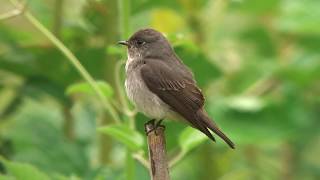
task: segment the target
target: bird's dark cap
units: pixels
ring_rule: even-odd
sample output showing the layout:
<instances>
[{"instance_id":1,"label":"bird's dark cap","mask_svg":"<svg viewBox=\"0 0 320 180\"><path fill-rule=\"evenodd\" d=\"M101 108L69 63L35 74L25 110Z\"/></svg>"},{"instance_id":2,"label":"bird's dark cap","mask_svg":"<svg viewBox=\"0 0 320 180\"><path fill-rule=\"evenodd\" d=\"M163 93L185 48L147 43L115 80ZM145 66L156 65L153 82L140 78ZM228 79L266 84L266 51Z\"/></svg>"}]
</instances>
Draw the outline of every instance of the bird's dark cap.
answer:
<instances>
[{"instance_id":1,"label":"bird's dark cap","mask_svg":"<svg viewBox=\"0 0 320 180\"><path fill-rule=\"evenodd\" d=\"M154 29L150 28L144 28L146 29L141 29L139 30L130 37L129 41L133 40L134 39L141 39L141 38L147 41L153 41L162 37L163 35L158 31Z\"/></svg>"}]
</instances>

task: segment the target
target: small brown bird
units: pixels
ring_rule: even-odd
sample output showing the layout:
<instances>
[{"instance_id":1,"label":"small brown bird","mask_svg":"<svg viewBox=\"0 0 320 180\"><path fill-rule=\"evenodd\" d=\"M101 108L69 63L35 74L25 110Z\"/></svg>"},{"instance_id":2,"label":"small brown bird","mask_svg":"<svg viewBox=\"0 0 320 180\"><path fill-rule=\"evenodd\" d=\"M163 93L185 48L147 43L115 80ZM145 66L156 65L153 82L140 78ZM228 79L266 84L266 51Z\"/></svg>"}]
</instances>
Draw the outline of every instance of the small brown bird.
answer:
<instances>
[{"instance_id":1,"label":"small brown bird","mask_svg":"<svg viewBox=\"0 0 320 180\"><path fill-rule=\"evenodd\" d=\"M204 108L205 99L201 91L198 87L191 71L183 63L176 54L167 39L159 32L153 29L142 29L133 34L128 41L121 41L118 43L127 46L128 52L128 59L126 63L126 80L125 82L126 92L130 100L136 105L137 109L149 117L160 122L165 118L176 119L186 122L193 127L197 129L214 141L215 139L209 130L211 130L224 140L231 148L235 148L234 144L218 127L209 117Z\"/></svg>"}]
</instances>

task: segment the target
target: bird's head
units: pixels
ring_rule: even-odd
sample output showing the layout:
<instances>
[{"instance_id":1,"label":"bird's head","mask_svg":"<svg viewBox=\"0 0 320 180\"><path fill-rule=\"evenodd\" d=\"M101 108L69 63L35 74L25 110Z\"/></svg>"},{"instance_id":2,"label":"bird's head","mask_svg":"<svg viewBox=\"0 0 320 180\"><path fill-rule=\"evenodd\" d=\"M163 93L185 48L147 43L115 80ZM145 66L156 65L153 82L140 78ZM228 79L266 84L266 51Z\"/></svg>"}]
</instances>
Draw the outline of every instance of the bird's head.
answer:
<instances>
[{"instance_id":1,"label":"bird's head","mask_svg":"<svg viewBox=\"0 0 320 180\"><path fill-rule=\"evenodd\" d=\"M149 58L156 57L163 57L171 54L173 51L171 46L165 37L159 32L153 29L147 28L148 29L143 29L138 31L132 35L129 39L129 40L124 41L120 41L118 42L119 44L127 46L128 50L128 54L129 58L142 58L151 57Z\"/></svg>"}]
</instances>

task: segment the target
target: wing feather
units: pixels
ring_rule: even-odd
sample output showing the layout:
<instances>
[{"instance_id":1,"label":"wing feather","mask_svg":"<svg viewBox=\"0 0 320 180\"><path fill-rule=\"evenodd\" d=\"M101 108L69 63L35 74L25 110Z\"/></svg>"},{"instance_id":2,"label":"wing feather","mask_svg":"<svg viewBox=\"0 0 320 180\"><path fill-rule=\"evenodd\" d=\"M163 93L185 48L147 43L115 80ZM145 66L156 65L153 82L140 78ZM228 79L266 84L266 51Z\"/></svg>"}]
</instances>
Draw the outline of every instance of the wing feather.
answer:
<instances>
[{"instance_id":1,"label":"wing feather","mask_svg":"<svg viewBox=\"0 0 320 180\"><path fill-rule=\"evenodd\" d=\"M197 112L202 109L205 101L204 97L200 89L196 85L190 72L185 74L180 73L176 72L169 66L158 60L149 60L141 69L141 75L147 87L176 112L186 119L193 127L199 130L205 134L211 139L215 141L214 137L212 135L209 131L206 124L199 119Z\"/></svg>"},{"instance_id":2,"label":"wing feather","mask_svg":"<svg viewBox=\"0 0 320 180\"><path fill-rule=\"evenodd\" d=\"M141 68L141 76L149 90L156 94L160 99L170 106L173 110L179 114L186 120L190 123L190 125L197 129L206 135L212 140L215 141L215 139L208 129L210 129L223 139L231 148L234 148L234 144L218 127L207 115L203 108L205 99L201 91L197 86L190 71L189 73L187 68L185 68L185 71L174 71L173 66L169 66L168 63L165 63L160 60L148 60Z\"/></svg>"}]
</instances>

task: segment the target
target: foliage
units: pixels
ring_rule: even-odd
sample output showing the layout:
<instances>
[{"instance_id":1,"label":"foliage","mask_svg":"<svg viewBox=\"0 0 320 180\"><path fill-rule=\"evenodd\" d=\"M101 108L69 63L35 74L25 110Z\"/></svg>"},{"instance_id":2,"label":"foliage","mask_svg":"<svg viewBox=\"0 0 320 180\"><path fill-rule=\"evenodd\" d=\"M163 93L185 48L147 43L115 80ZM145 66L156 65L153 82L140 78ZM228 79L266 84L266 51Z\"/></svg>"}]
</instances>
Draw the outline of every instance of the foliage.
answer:
<instances>
[{"instance_id":1,"label":"foliage","mask_svg":"<svg viewBox=\"0 0 320 180\"><path fill-rule=\"evenodd\" d=\"M320 24L319 1L315 0L224 1L220 0L164 0L160 1L144 0L95 1L51 0L45 3L39 0L27 1L28 5L24 12L13 11L17 8L16 0L0 2L0 162L0 179L149 179L148 170L143 166L147 155L143 126L148 119L136 111L127 99L123 90L124 70L122 61L127 57L124 49L115 45L118 40L125 39L139 28L154 27L164 33L173 45L178 55L193 71L196 78L206 97L206 108L217 123L236 144L236 150L231 150L218 138L214 144L199 132L176 121L165 121L168 151L170 158L172 179L319 179L320 153L319 117L320 95Z\"/></svg>"},{"instance_id":2,"label":"foliage","mask_svg":"<svg viewBox=\"0 0 320 180\"><path fill-rule=\"evenodd\" d=\"M99 131L108 135L112 137L126 145L131 151L140 150L143 146L144 142L143 137L140 133L124 125L108 125L110 126L105 126L98 129L98 131Z\"/></svg>"}]
</instances>

